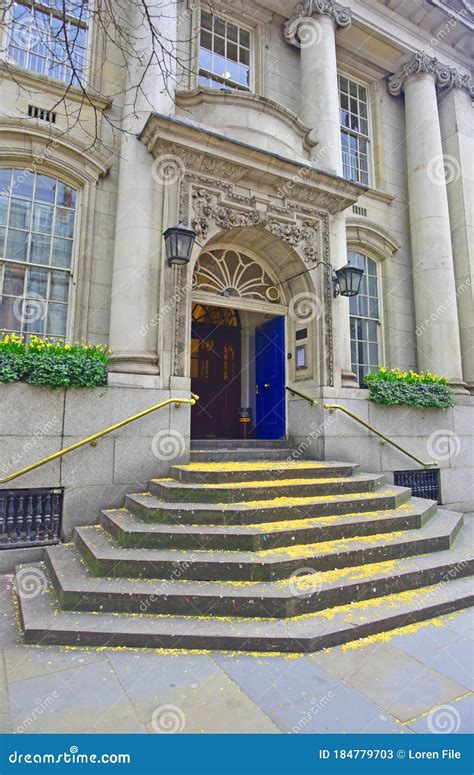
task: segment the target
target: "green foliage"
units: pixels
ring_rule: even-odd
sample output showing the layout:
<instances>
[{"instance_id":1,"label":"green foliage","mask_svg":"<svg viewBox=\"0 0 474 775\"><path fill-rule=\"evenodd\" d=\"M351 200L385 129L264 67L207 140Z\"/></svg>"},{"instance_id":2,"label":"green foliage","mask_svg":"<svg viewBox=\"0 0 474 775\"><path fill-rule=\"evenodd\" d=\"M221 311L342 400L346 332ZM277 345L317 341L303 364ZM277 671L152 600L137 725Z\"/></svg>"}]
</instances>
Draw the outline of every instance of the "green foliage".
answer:
<instances>
[{"instance_id":1,"label":"green foliage","mask_svg":"<svg viewBox=\"0 0 474 775\"><path fill-rule=\"evenodd\" d=\"M49 386L54 388L75 387L95 387L107 384L107 368L111 351L103 345L93 345L86 342L69 344L63 340L41 339L35 336L28 342L14 334L6 335L0 338L0 383L23 382L34 385Z\"/></svg>"},{"instance_id":2,"label":"green foliage","mask_svg":"<svg viewBox=\"0 0 474 775\"><path fill-rule=\"evenodd\" d=\"M398 369L387 369L379 366L376 371L371 372L365 376L364 382L369 390L371 400L384 405L406 405L421 408L436 408L445 409L454 405L453 394L447 383L447 378L438 376L428 372L418 374L413 371L403 372Z\"/></svg>"}]
</instances>

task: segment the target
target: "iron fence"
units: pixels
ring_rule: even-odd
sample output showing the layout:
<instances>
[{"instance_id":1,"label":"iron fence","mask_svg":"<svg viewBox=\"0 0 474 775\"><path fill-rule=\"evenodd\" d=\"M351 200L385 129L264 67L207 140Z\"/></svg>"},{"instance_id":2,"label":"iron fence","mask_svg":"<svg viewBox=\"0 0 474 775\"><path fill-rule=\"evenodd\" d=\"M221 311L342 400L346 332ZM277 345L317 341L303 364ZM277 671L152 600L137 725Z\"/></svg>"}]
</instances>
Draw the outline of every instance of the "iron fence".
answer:
<instances>
[{"instance_id":1,"label":"iron fence","mask_svg":"<svg viewBox=\"0 0 474 775\"><path fill-rule=\"evenodd\" d=\"M36 546L60 542L61 534L63 503L63 488L38 488L36 489L16 489L0 490L0 549L17 548L25 546Z\"/></svg>"}]
</instances>

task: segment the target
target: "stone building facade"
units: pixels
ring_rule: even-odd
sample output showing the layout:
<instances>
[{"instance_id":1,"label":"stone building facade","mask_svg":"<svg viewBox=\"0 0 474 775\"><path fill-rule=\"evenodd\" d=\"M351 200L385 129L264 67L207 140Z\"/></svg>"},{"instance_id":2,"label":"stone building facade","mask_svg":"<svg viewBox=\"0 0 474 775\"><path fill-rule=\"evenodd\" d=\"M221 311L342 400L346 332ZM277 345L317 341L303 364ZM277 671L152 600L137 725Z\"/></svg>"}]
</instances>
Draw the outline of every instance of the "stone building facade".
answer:
<instances>
[{"instance_id":1,"label":"stone building facade","mask_svg":"<svg viewBox=\"0 0 474 775\"><path fill-rule=\"evenodd\" d=\"M20 483L65 485L71 523L94 521L97 511L169 464L171 455L187 458L190 437L236 437L239 407L249 409L259 438L289 436L310 455L356 460L367 470L391 471L412 465L348 419L323 410L323 401L340 402L424 458L439 458L446 503L470 509L470 392L474 387L473 315L471 92L469 45L473 22L470 4L455 0L417 0L406 4L390 0L347 0L344 6L329 0L245 2L193 2L151 2L161 38L174 44L166 72L155 62L139 71L155 43L136 3L128 3L130 30L142 29L133 67L123 68L124 51L97 27L81 20L82 59L91 87L87 96L72 85L64 98L64 72L36 54L27 34L13 35L2 47L0 114L0 169L6 226L0 313L0 328L28 333L28 320L21 320L19 299L39 299L43 308L38 333L108 343L113 351L109 388L97 392L68 391L66 396L15 386L1 387L3 456L24 464L164 398L205 390L196 409L169 409L70 457L71 461L32 473ZM370 405L360 380L377 364L446 374L456 393L456 407L449 411L386 409ZM179 268L167 266L162 232L180 222L197 233L190 265ZM351 300L334 295L333 272L349 260L364 269L363 293ZM53 233L27 220L30 207L59 225ZM320 402L314 407L284 390L286 383ZM222 345L219 374L209 353ZM38 425L54 416L59 419L38 436ZM230 373L236 390L223 390Z\"/></svg>"}]
</instances>

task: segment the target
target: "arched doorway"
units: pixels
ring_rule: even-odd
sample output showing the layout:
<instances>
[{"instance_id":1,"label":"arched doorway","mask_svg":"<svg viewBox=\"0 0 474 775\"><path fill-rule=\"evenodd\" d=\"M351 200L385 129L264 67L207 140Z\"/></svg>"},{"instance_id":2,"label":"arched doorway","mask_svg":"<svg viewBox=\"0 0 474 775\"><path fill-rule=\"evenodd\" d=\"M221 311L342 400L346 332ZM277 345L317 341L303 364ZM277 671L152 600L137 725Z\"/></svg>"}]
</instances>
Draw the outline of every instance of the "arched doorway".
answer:
<instances>
[{"instance_id":1,"label":"arched doorway","mask_svg":"<svg viewBox=\"0 0 474 775\"><path fill-rule=\"evenodd\" d=\"M243 427L239 420L243 408L252 420L245 428L254 438L268 439L284 437L286 432L285 403L285 320L286 308L282 303L281 287L253 253L220 244L207 248L200 255L194 268L191 340L191 389L201 397L192 414L191 436L196 439L211 438L235 439L242 435Z\"/></svg>"},{"instance_id":2,"label":"arched doorway","mask_svg":"<svg viewBox=\"0 0 474 775\"><path fill-rule=\"evenodd\" d=\"M241 326L238 312L233 309L194 303L192 313L191 359L191 390L201 398L192 415L191 434L193 438L238 438L239 418L238 412L241 396Z\"/></svg>"}]
</instances>

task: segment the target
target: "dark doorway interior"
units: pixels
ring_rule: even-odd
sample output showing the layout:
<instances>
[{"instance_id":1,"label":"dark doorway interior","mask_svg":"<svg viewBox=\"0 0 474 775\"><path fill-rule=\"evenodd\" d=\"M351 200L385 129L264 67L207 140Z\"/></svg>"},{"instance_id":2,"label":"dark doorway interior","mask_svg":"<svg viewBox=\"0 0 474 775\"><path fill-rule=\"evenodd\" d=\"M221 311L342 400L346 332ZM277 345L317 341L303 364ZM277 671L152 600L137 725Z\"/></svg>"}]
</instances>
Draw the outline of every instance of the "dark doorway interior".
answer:
<instances>
[{"instance_id":1,"label":"dark doorway interior","mask_svg":"<svg viewBox=\"0 0 474 775\"><path fill-rule=\"evenodd\" d=\"M238 413L241 395L241 330L239 314L236 310L194 303L192 317L191 360L191 390L199 396L199 400L191 415L191 437L195 439L226 439L239 438L239 418Z\"/></svg>"}]
</instances>

